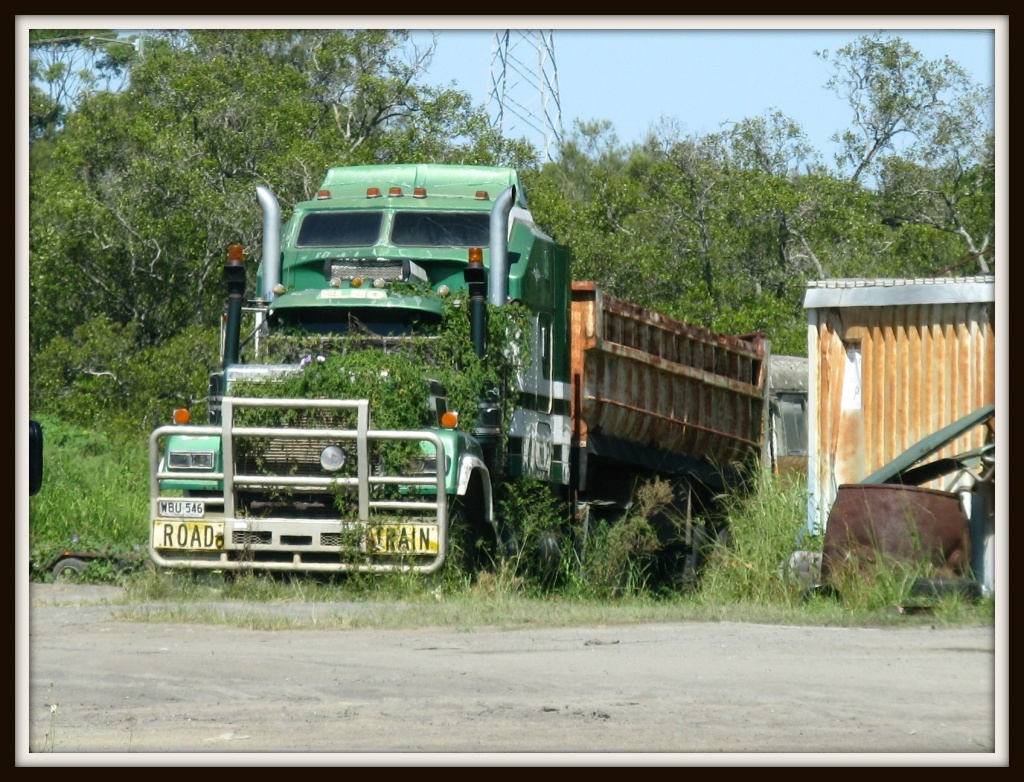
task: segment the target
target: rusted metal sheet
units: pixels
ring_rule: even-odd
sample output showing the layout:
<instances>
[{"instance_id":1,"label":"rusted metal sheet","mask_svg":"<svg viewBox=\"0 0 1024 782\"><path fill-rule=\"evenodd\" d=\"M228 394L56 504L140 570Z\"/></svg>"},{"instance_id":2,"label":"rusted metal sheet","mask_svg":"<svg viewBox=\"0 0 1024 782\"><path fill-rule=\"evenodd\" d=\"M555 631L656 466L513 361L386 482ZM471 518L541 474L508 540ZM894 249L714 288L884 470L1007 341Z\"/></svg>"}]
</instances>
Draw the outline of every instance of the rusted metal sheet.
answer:
<instances>
[{"instance_id":1,"label":"rusted metal sheet","mask_svg":"<svg viewBox=\"0 0 1024 782\"><path fill-rule=\"evenodd\" d=\"M968 278L829 280L809 283L804 305L808 312L808 353L810 360L809 440L810 444L809 490L812 496L809 527L823 530L839 484L858 483L922 439L995 400L994 276ZM934 455L938 459L950 457L984 445L984 432L977 430L965 433ZM948 481L934 481L927 488L949 489Z\"/></svg>"},{"instance_id":2,"label":"rusted metal sheet","mask_svg":"<svg viewBox=\"0 0 1024 782\"><path fill-rule=\"evenodd\" d=\"M773 474L781 480L796 480L803 481L806 477L808 460L806 456L775 456L772 461L772 466Z\"/></svg>"},{"instance_id":3,"label":"rusted metal sheet","mask_svg":"<svg viewBox=\"0 0 1024 782\"><path fill-rule=\"evenodd\" d=\"M845 484L840 486L830 512L823 545L822 578L828 584L849 563L856 567L881 561L933 566L943 577L961 577L969 574L971 549L969 522L957 493L917 487L887 484Z\"/></svg>"},{"instance_id":4,"label":"rusted metal sheet","mask_svg":"<svg viewBox=\"0 0 1024 782\"><path fill-rule=\"evenodd\" d=\"M600 434L720 465L734 464L762 454L764 429L767 343L763 335L728 336L668 318L655 312L609 296L592 283L575 282L572 293L572 369L574 389L572 412L577 442L585 446L590 435Z\"/></svg>"}]
</instances>

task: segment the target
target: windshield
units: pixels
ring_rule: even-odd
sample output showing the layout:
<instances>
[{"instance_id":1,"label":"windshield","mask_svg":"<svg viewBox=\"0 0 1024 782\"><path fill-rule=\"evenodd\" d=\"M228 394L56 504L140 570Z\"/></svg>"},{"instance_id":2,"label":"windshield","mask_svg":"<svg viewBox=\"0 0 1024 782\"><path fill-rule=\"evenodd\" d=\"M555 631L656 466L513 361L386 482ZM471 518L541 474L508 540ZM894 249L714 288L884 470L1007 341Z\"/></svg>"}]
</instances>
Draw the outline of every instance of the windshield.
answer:
<instances>
[{"instance_id":1,"label":"windshield","mask_svg":"<svg viewBox=\"0 0 1024 782\"><path fill-rule=\"evenodd\" d=\"M383 212L315 212L307 215L302 222L296 244L300 247L355 247L376 245L379 241L383 216Z\"/></svg>"},{"instance_id":2,"label":"windshield","mask_svg":"<svg viewBox=\"0 0 1024 782\"><path fill-rule=\"evenodd\" d=\"M396 212L391 233L391 243L397 246L418 247L486 247L489 243L489 227L490 215L486 212Z\"/></svg>"}]
</instances>

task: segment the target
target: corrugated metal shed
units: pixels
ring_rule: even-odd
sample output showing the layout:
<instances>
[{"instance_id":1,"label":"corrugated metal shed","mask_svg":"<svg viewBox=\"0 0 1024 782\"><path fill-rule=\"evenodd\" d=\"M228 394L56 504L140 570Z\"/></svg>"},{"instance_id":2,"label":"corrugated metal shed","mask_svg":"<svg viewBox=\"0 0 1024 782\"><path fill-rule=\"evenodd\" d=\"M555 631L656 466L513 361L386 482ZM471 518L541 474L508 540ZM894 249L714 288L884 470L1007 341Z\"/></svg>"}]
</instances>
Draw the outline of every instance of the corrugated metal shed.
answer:
<instances>
[{"instance_id":1,"label":"corrugated metal shed","mask_svg":"<svg viewBox=\"0 0 1024 782\"><path fill-rule=\"evenodd\" d=\"M957 278L893 279L838 279L809 282L803 304L808 313L809 407L808 527L822 532L839 484L860 482L922 439L987 404L995 404L995 276ZM935 459L954 456L985 444L985 430L977 427L934 455ZM941 479L927 488L950 489Z\"/></svg>"}]
</instances>

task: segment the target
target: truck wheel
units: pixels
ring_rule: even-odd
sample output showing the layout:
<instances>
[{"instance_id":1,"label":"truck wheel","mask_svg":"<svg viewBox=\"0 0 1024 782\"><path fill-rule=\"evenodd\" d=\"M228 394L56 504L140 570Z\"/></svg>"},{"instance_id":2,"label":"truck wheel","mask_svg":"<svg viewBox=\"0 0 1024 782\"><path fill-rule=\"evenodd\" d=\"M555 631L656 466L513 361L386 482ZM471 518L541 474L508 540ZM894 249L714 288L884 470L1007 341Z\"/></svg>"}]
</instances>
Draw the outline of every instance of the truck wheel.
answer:
<instances>
[{"instance_id":1,"label":"truck wheel","mask_svg":"<svg viewBox=\"0 0 1024 782\"><path fill-rule=\"evenodd\" d=\"M709 524L695 524L693 528L692 544L685 552L680 563L679 576L679 587L684 591L691 591L697 587L698 573L708 556L721 541L721 535Z\"/></svg>"},{"instance_id":2,"label":"truck wheel","mask_svg":"<svg viewBox=\"0 0 1024 782\"><path fill-rule=\"evenodd\" d=\"M60 560L52 569L52 572L54 581L74 582L78 580L84 572L86 568L86 563L80 559L72 557L68 557Z\"/></svg>"},{"instance_id":3,"label":"truck wheel","mask_svg":"<svg viewBox=\"0 0 1024 782\"><path fill-rule=\"evenodd\" d=\"M152 569L153 562L149 560L123 560L116 563L114 572L116 579L121 583L125 582L135 575L147 569Z\"/></svg>"},{"instance_id":4,"label":"truck wheel","mask_svg":"<svg viewBox=\"0 0 1024 782\"><path fill-rule=\"evenodd\" d=\"M483 546L484 542L479 532L479 526L470 515L461 497L452 504L449 516L447 566L468 575L473 575L484 565L485 561Z\"/></svg>"},{"instance_id":5,"label":"truck wheel","mask_svg":"<svg viewBox=\"0 0 1024 782\"><path fill-rule=\"evenodd\" d=\"M499 552L501 557L508 559L514 559L519 555L520 551L519 543L512 528L507 524L503 523L500 528L499 539Z\"/></svg>"},{"instance_id":6,"label":"truck wheel","mask_svg":"<svg viewBox=\"0 0 1024 782\"><path fill-rule=\"evenodd\" d=\"M563 544L561 536L554 532L549 531L541 534L538 543L538 568L545 578L553 578L556 574L562 561L562 552Z\"/></svg>"},{"instance_id":7,"label":"truck wheel","mask_svg":"<svg viewBox=\"0 0 1024 782\"><path fill-rule=\"evenodd\" d=\"M919 578L914 581L910 590L910 597L931 598L940 598L945 596L956 595L962 598L973 601L980 600L983 595L982 587L980 583L974 580L958 578Z\"/></svg>"}]
</instances>

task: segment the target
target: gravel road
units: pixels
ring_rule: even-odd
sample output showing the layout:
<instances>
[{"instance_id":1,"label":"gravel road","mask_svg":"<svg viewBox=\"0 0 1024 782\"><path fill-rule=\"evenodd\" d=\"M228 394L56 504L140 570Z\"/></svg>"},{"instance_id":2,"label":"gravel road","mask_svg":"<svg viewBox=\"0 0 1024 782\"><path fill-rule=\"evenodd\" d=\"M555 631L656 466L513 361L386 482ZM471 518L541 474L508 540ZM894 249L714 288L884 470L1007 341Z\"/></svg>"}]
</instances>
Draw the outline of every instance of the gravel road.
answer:
<instances>
[{"instance_id":1,"label":"gravel road","mask_svg":"<svg viewBox=\"0 0 1024 782\"><path fill-rule=\"evenodd\" d=\"M103 753L103 763L345 763L396 764L423 763L428 756L408 753L485 753L436 756L450 763L526 764L539 763L708 763L728 757L742 764L768 761L765 753L787 753L785 763L835 760L834 753L859 753L843 761L852 764L896 752L894 763L1002 765L1003 737L995 699L995 631L991 628L819 628L730 623L677 623L561 629L288 630L258 631L211 625L126 622L116 618L117 587L34 584L30 589L25 696L18 701L28 724L15 739L22 764L90 764L90 753ZM293 604L271 608L311 619L367 608L351 605Z\"/></svg>"}]
</instances>

